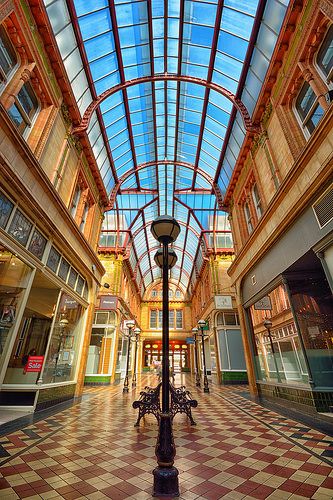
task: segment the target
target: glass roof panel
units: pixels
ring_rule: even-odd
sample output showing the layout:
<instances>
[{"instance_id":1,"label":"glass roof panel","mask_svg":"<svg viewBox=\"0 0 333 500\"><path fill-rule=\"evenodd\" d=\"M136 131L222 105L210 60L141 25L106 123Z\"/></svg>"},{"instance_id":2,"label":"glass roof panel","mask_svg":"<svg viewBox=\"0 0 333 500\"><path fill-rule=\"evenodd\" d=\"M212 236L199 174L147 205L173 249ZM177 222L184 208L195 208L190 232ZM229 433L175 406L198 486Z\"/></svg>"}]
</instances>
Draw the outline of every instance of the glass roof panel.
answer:
<instances>
[{"instance_id":1,"label":"glass roof panel","mask_svg":"<svg viewBox=\"0 0 333 500\"><path fill-rule=\"evenodd\" d=\"M232 102L215 89L208 88L211 81L241 98L251 116L264 80L289 1L267 0L263 16L258 23L258 32L251 37L259 0L170 0L166 3L159 0L74 0L70 3L65 0L44 1L45 6L78 107L82 116L95 97L119 85L118 90L100 102L90 121L87 133L105 188L110 191L120 179L121 184L117 198L118 209L124 223L131 226L132 234L142 228L135 237L130 255L131 265L135 262L133 255L139 256L157 243L150 235L149 223L157 216L166 213L177 218L183 223L177 245L197 258L195 263L183 253L171 274L186 288L191 277L190 288L195 282L194 266L201 268L203 256L198 238L207 227L217 208L211 180L215 178L222 193L227 190L237 157L245 137L244 123L238 111L232 124L229 118L234 115ZM148 286L155 277L160 275L160 269L149 270L151 258L148 253L139 264L138 280L144 275L144 286ZM250 64L247 73L243 74L245 61ZM238 89L241 75L245 83ZM187 231L186 225L190 219L191 229ZM135 85L133 79L141 79ZM228 144L223 144L228 136Z\"/></svg>"}]
</instances>

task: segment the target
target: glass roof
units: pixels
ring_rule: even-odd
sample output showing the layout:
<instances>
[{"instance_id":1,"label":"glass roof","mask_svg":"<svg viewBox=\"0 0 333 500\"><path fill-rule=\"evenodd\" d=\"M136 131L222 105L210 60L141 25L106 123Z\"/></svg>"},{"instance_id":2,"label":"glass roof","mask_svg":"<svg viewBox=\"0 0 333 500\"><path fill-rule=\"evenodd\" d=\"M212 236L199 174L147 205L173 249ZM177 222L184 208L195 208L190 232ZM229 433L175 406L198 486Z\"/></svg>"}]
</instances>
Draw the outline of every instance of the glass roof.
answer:
<instances>
[{"instance_id":1,"label":"glass roof","mask_svg":"<svg viewBox=\"0 0 333 500\"><path fill-rule=\"evenodd\" d=\"M45 7L84 123L88 106L95 102L93 113L88 116L87 134L105 187L111 196L112 207L102 226L110 246L126 246L133 271L142 294L160 274L153 257L157 245L149 230L152 220L159 215L169 214L181 223L181 234L174 245L179 260L169 275L185 291L191 291L203 262L203 253L208 246L216 246L216 238L211 241L209 234L218 231L216 221L227 219L217 205L216 188L222 196L229 184L238 154L246 134L243 117L231 96L241 99L251 117L262 86L288 4L288 0L130 0L44 0Z\"/></svg>"}]
</instances>

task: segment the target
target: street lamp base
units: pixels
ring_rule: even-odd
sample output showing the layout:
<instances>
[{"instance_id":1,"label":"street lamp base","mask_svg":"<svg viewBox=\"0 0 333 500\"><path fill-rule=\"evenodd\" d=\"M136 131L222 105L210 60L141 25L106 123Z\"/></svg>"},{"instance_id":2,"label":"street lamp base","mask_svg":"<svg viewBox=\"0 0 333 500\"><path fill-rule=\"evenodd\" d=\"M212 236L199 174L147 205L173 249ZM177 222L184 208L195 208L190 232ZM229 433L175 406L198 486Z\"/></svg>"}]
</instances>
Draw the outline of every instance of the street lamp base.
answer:
<instances>
[{"instance_id":1,"label":"street lamp base","mask_svg":"<svg viewBox=\"0 0 333 500\"><path fill-rule=\"evenodd\" d=\"M128 393L129 392L129 388L126 386L127 387L123 387L123 393Z\"/></svg>"},{"instance_id":2,"label":"street lamp base","mask_svg":"<svg viewBox=\"0 0 333 500\"><path fill-rule=\"evenodd\" d=\"M132 382L132 387L136 387L136 382Z\"/></svg>"},{"instance_id":3,"label":"street lamp base","mask_svg":"<svg viewBox=\"0 0 333 500\"><path fill-rule=\"evenodd\" d=\"M178 475L179 473L176 467L167 467L157 466L153 471L154 480L153 493L153 497L177 497L180 495L179 490Z\"/></svg>"},{"instance_id":4,"label":"street lamp base","mask_svg":"<svg viewBox=\"0 0 333 500\"><path fill-rule=\"evenodd\" d=\"M209 393L210 392L208 387L204 387L204 391L205 393Z\"/></svg>"}]
</instances>

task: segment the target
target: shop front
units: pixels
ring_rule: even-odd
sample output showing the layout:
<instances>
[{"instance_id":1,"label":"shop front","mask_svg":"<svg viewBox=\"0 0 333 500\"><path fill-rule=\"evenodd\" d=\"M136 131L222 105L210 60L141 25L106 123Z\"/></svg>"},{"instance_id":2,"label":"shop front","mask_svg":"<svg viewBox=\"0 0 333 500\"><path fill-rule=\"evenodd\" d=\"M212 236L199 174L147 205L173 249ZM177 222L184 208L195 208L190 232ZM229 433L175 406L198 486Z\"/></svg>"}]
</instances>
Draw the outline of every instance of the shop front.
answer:
<instances>
[{"instance_id":1,"label":"shop front","mask_svg":"<svg viewBox=\"0 0 333 500\"><path fill-rule=\"evenodd\" d=\"M0 192L0 393L0 406L5 407L24 408L31 411L73 398L75 394L87 312L88 283L61 250L59 250L25 214L20 208Z\"/></svg>"},{"instance_id":2,"label":"shop front","mask_svg":"<svg viewBox=\"0 0 333 500\"><path fill-rule=\"evenodd\" d=\"M101 297L99 300L99 309L95 309L94 321L93 323L86 367L85 384L90 385L104 385L110 384L113 376L114 366L116 342L117 314L115 310L108 310L104 308L107 307L116 308L116 298L105 300Z\"/></svg>"},{"instance_id":3,"label":"shop front","mask_svg":"<svg viewBox=\"0 0 333 500\"><path fill-rule=\"evenodd\" d=\"M300 404L308 411L314 409L320 412L327 412L333 404L333 329L332 262L332 221L320 227L311 207L305 211L299 219L251 270L245 277L242 284L242 290L258 390L260 395L272 398L278 398Z\"/></svg>"},{"instance_id":4,"label":"shop front","mask_svg":"<svg viewBox=\"0 0 333 500\"><path fill-rule=\"evenodd\" d=\"M184 340L171 340L169 347L169 365L173 372L174 373L186 372L190 371L188 346ZM162 340L145 340L143 347L143 371L154 371L158 365L162 363Z\"/></svg>"}]
</instances>

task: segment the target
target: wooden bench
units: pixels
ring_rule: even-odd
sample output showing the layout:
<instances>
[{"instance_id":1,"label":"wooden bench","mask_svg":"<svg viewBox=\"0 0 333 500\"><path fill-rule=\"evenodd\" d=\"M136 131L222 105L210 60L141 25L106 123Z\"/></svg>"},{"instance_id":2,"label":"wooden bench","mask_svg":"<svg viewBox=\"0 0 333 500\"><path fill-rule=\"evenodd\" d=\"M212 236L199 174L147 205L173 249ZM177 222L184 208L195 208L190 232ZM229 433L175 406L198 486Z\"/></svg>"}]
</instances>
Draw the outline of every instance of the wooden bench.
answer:
<instances>
[{"instance_id":1,"label":"wooden bench","mask_svg":"<svg viewBox=\"0 0 333 500\"><path fill-rule=\"evenodd\" d=\"M132 403L133 409L139 409L138 418L134 426L139 426L141 418L148 414L153 414L159 421L160 405L160 388L162 384L160 382L157 387L153 388L146 386L144 391L140 391L140 398Z\"/></svg>"},{"instance_id":2,"label":"wooden bench","mask_svg":"<svg viewBox=\"0 0 333 500\"><path fill-rule=\"evenodd\" d=\"M186 386L182 386L178 388L174 387L170 382L171 404L170 413L172 414L172 420L177 413L186 413L189 419L190 419L191 425L197 425L192 416L191 408L197 408L198 404L197 400L193 399L190 391L186 390Z\"/></svg>"}]
</instances>

